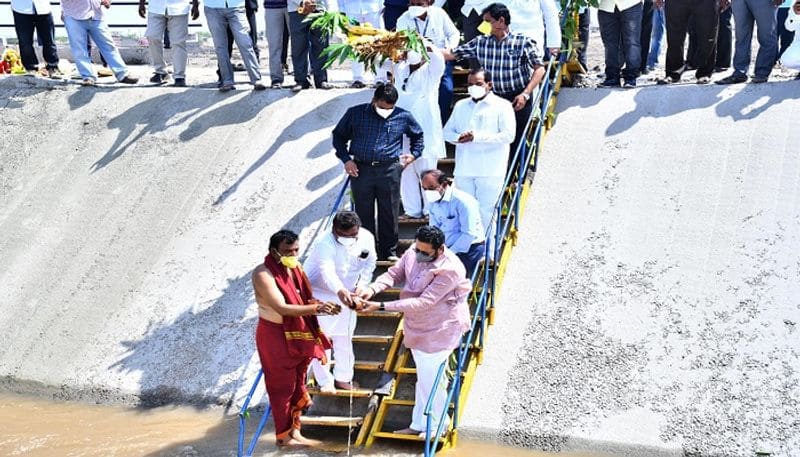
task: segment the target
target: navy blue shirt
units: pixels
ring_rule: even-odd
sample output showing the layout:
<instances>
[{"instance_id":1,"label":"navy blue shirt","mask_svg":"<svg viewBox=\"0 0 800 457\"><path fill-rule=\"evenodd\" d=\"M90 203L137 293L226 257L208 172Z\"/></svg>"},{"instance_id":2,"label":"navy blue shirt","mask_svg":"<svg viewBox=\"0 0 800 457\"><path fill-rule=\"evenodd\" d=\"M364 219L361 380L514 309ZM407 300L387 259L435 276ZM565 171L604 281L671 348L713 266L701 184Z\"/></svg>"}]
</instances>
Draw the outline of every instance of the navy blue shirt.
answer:
<instances>
[{"instance_id":1,"label":"navy blue shirt","mask_svg":"<svg viewBox=\"0 0 800 457\"><path fill-rule=\"evenodd\" d=\"M344 162L351 160L362 162L371 162L375 161L386 162L398 160L402 151L403 135L407 136L410 141L410 152L415 158L419 158L423 151L423 131L410 112L396 106L392 113L385 119L378 115L371 103L354 106L348 109L333 131L333 144L338 158Z\"/></svg>"}]
</instances>

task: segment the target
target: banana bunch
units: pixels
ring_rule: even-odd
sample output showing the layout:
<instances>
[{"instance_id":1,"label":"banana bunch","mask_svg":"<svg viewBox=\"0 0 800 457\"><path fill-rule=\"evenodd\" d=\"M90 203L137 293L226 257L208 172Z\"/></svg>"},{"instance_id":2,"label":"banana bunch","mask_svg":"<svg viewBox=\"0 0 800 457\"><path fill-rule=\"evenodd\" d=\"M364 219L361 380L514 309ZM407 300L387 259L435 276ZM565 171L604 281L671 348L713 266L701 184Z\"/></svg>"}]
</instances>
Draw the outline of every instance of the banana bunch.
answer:
<instances>
[{"instance_id":1,"label":"banana bunch","mask_svg":"<svg viewBox=\"0 0 800 457\"><path fill-rule=\"evenodd\" d=\"M358 61L364 64L374 72L376 67L388 59L397 62L401 60L406 50L413 49L426 56L425 48L417 32L410 30L403 30L394 32L376 28L368 23L359 24L356 20L338 12L326 12L309 17L312 22L312 28L320 29L326 36L341 33L344 37L343 42L329 45L323 52L322 56L325 60L324 68L327 68L335 62L342 63L346 60Z\"/></svg>"}]
</instances>

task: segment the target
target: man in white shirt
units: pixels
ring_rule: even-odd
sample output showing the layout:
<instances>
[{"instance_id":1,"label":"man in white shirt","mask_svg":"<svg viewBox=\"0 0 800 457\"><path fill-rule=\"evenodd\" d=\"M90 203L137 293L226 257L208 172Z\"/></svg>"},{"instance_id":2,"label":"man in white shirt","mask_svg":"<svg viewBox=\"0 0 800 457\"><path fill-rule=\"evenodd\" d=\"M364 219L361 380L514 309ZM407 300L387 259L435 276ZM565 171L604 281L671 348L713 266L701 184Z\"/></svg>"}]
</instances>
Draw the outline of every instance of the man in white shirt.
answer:
<instances>
[{"instance_id":1,"label":"man in white shirt","mask_svg":"<svg viewBox=\"0 0 800 457\"><path fill-rule=\"evenodd\" d=\"M517 33L521 33L534 39L539 56L549 55L553 56L557 55L561 47L561 33L559 17L559 7L554 0L503 0L515 21L511 29ZM545 54L545 44L548 52Z\"/></svg>"},{"instance_id":2,"label":"man in white shirt","mask_svg":"<svg viewBox=\"0 0 800 457\"><path fill-rule=\"evenodd\" d=\"M186 42L188 35L188 26L190 11L193 21L199 18L199 5L198 0L192 0L191 4L183 0L149 0L149 11L147 11L145 0L139 0L139 16L147 19L147 28L145 34L148 40L150 53L153 61L154 74L150 82L160 85L165 83L170 79L164 55L164 45L163 40L165 28L168 32L173 53L174 86L179 87L186 87L185 76L188 57L186 46Z\"/></svg>"},{"instance_id":3,"label":"man in white shirt","mask_svg":"<svg viewBox=\"0 0 800 457\"><path fill-rule=\"evenodd\" d=\"M492 92L492 81L490 72L483 69L471 70L468 79L468 91L471 97L457 102L450 118L444 128L444 139L456 145L456 164L454 174L456 187L476 198L479 202L482 224L489 229L487 248L491 251L492 217L495 204L501 194L508 163L509 145L514 140L516 128L515 114L511 103Z\"/></svg>"},{"instance_id":4,"label":"man in white shirt","mask_svg":"<svg viewBox=\"0 0 800 457\"><path fill-rule=\"evenodd\" d=\"M398 18L396 29L401 30L407 29L417 31L420 35L430 41L432 45L440 49L452 49L458 46L460 38L460 32L445 11L438 6L434 5L432 0L410 0L409 9ZM445 69L439 86L438 99L441 121L445 122L449 114L453 96L453 70L455 63L451 61L445 63Z\"/></svg>"},{"instance_id":5,"label":"man in white shirt","mask_svg":"<svg viewBox=\"0 0 800 457\"><path fill-rule=\"evenodd\" d=\"M401 218L422 218L427 213L421 193L420 176L422 172L437 167L438 159L446 156L444 141L442 135L442 123L439 106L437 102L439 85L445 66L444 58L438 49L431 48L428 52L428 61L424 60L422 55L414 51L408 51L406 59L397 64L395 79L398 91L397 106L410 112L423 130L424 149L420 157L404 167L401 176L400 189L401 199L405 213ZM409 142L404 140L404 154L409 154Z\"/></svg>"},{"instance_id":6,"label":"man in white shirt","mask_svg":"<svg viewBox=\"0 0 800 457\"><path fill-rule=\"evenodd\" d=\"M330 365L322 365L316 358L311 364L315 379L322 390L330 392L336 389L351 390L358 387L352 382L355 362L352 343L357 314L350 308L354 306L353 297L361 294L363 289L371 282L377 259L373 234L361 227L361 221L355 212L342 211L333 216L332 231L324 235L313 247L304 264L304 268L312 287L314 297L324 302L334 302L339 301L345 305L340 314L333 316L318 316L320 328L332 341L333 353L336 363L331 375Z\"/></svg>"},{"instance_id":7,"label":"man in white shirt","mask_svg":"<svg viewBox=\"0 0 800 457\"><path fill-rule=\"evenodd\" d=\"M54 25L49 0L11 0L11 7L14 20L14 24L19 46L22 63L26 70L33 72L39 71L39 62L34 49L34 29L42 44L42 53L47 65L42 73L54 79L60 79L63 75L58 67L59 59L54 37Z\"/></svg>"},{"instance_id":8,"label":"man in white shirt","mask_svg":"<svg viewBox=\"0 0 800 457\"><path fill-rule=\"evenodd\" d=\"M377 28L383 28L383 19L380 12L383 8L383 0L338 0L338 8L349 17L355 19L361 24L368 23ZM352 67L353 82L350 87L357 88L363 88L367 85L364 75L364 65L356 61L352 61Z\"/></svg>"}]
</instances>

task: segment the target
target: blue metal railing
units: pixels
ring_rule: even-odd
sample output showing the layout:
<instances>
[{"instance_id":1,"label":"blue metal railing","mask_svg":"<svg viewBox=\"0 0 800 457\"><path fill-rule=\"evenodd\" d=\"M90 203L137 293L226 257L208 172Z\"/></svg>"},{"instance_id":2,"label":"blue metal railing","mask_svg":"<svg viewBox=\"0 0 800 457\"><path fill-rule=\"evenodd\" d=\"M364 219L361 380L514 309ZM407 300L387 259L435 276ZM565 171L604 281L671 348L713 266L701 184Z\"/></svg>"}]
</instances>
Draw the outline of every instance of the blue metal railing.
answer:
<instances>
[{"instance_id":1,"label":"blue metal railing","mask_svg":"<svg viewBox=\"0 0 800 457\"><path fill-rule=\"evenodd\" d=\"M249 416L248 408L252 398L264 374L263 369L260 368L239 413L239 429L237 447L237 457L251 457L255 449L258 440L267 422L271 409L268 402L266 408L260 419L259 423L247 449L246 453L243 453L246 429L246 420ZM332 222L333 217L342 205L349 183L349 177L347 177L343 184L331 211L318 227L312 236L302 257L304 257L313 241L318 235L322 231L329 227Z\"/></svg>"}]
</instances>

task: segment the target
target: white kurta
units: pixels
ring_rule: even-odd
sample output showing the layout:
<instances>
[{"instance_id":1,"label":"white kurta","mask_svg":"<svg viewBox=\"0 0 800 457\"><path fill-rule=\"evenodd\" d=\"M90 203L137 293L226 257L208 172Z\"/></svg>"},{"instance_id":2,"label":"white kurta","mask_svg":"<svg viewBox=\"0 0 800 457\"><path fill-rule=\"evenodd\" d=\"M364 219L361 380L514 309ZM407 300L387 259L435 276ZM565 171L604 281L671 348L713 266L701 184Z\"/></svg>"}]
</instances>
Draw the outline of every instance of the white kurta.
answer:
<instances>
[{"instance_id":1,"label":"white kurta","mask_svg":"<svg viewBox=\"0 0 800 457\"><path fill-rule=\"evenodd\" d=\"M506 0L506 4L509 9L512 19L511 28L513 32L521 33L534 39L540 57L544 55L545 48L561 48L561 32L559 16L560 4L554 0Z\"/></svg>"},{"instance_id":2,"label":"white kurta","mask_svg":"<svg viewBox=\"0 0 800 457\"><path fill-rule=\"evenodd\" d=\"M438 104L439 84L445 68L444 58L438 49L428 52L430 60L412 73L407 63L401 62L396 69L395 85L399 95L397 106L409 111L421 126L424 136L424 149L421 157L403 170L401 177L401 198L405 215L420 217L426 214L426 205L422 197L419 180L420 174L429 169L436 168L438 159L446 156L445 144L442 134L442 125L440 109ZM409 151L409 143L407 137L404 141L404 152Z\"/></svg>"},{"instance_id":3,"label":"white kurta","mask_svg":"<svg viewBox=\"0 0 800 457\"><path fill-rule=\"evenodd\" d=\"M364 287L371 282L377 259L373 234L361 227L356 243L348 248L336 241L335 237L330 232L321 237L313 246L303 266L311 284L315 298L325 301L339 302L337 291L342 288L352 291L357 287ZM317 316L323 332L330 336L343 335L351 335L355 327L356 313L344 306L341 313L335 316ZM366 251L367 256L362 259L361 254Z\"/></svg>"},{"instance_id":4,"label":"white kurta","mask_svg":"<svg viewBox=\"0 0 800 457\"><path fill-rule=\"evenodd\" d=\"M438 99L440 81L445 69L445 61L440 51L435 49L427 53L430 60L412 73L407 62L401 62L396 66L395 83L399 96L396 106L409 111L422 128L424 136L424 150L422 156L432 158L442 158L446 156L444 141L442 134L442 122ZM408 147L406 144L403 150L408 151Z\"/></svg>"}]
</instances>

